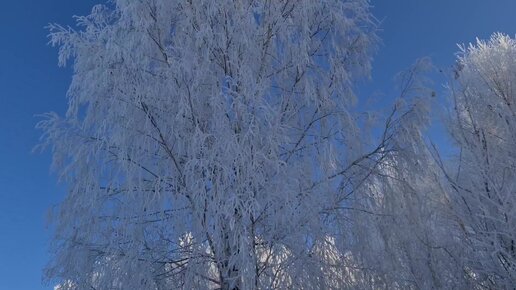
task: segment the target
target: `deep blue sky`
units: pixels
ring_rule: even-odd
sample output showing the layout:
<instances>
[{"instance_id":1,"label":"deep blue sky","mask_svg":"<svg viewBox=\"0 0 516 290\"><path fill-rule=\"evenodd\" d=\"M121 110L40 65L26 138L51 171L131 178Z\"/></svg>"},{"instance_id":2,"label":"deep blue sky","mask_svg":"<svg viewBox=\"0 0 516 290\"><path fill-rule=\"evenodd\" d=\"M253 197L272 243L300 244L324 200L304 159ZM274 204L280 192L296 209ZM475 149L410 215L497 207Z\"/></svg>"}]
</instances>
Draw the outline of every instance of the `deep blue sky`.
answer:
<instances>
[{"instance_id":1,"label":"deep blue sky","mask_svg":"<svg viewBox=\"0 0 516 290\"><path fill-rule=\"evenodd\" d=\"M32 154L31 149L38 143L39 133L33 128L38 119L34 115L50 111L64 112L66 105L65 93L71 78L71 70L56 67L56 49L47 46L45 25L50 22L72 24L72 15L85 15L92 5L103 1L85 0L78 1L62 0L13 0L3 2L0 11L0 143L0 289L30 290L35 289L53 289L41 286L42 268L48 259L47 250L50 233L45 228L45 216L48 208L59 201L63 194L63 189L57 186L55 178L49 171L50 157L48 152L41 154ZM413 63L419 57L430 56L437 67L446 68L453 64L456 44L474 41L475 37L488 38L492 32L500 31L512 36L516 35L516 0L373 0L373 12L378 19L382 20L380 36L383 40L375 57L372 80L365 83L365 94L384 95L386 99L393 94L393 76Z\"/></svg>"}]
</instances>

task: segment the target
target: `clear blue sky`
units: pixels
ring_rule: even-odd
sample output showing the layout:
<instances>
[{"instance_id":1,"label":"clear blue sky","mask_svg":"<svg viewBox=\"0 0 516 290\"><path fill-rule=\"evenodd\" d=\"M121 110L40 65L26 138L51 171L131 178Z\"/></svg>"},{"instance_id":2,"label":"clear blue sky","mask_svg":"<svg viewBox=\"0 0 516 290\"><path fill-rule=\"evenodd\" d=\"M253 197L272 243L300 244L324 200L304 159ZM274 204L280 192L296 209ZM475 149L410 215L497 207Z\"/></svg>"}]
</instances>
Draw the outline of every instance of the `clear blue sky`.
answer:
<instances>
[{"instance_id":1,"label":"clear blue sky","mask_svg":"<svg viewBox=\"0 0 516 290\"><path fill-rule=\"evenodd\" d=\"M71 77L70 69L59 69L56 64L56 49L47 46L46 32L43 27L50 22L72 24L72 15L85 15L92 5L102 1L84 0L79 1L61 0L12 0L3 2L0 11L0 143L0 290L11 290L53 289L41 285L42 268L48 259L47 251L50 234L45 228L45 216L48 208L59 201L65 191L56 184L55 177L49 173L50 156L48 152L41 154L31 154L31 149L38 143L39 133L33 128L38 119L34 115L50 111L64 112L66 104L65 93ZM456 44L474 41L475 37L488 38L492 32L501 31L512 36L516 35L516 0L372 0L375 16L382 21L380 36L383 41L375 58L372 81L365 83L364 93L369 94L380 92L389 99L393 86L392 79L395 74L407 67L419 57L430 56L438 67L446 68L453 64Z\"/></svg>"}]
</instances>

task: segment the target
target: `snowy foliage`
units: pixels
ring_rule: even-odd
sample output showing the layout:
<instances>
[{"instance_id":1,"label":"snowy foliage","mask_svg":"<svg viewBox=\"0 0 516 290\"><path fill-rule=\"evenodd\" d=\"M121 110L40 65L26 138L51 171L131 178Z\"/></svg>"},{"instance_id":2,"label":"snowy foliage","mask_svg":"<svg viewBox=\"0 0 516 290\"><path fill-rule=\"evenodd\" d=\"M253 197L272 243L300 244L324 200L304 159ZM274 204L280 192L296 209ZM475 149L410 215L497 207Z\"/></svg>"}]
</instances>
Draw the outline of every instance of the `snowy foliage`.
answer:
<instances>
[{"instance_id":1,"label":"snowy foliage","mask_svg":"<svg viewBox=\"0 0 516 290\"><path fill-rule=\"evenodd\" d=\"M516 114L516 40L502 34L494 34L488 42L478 40L476 44L462 48L458 61L452 93L454 104L454 113L449 123L451 132L460 150L457 172L446 176L450 184L456 219L462 230L463 242L466 252L462 254L464 266L479 288L511 289L516 283Z\"/></svg>"},{"instance_id":2,"label":"snowy foliage","mask_svg":"<svg viewBox=\"0 0 516 290\"><path fill-rule=\"evenodd\" d=\"M367 74L370 68L369 55L375 40L374 25L366 0L329 1L203 1L117 0L106 6L96 5L89 16L76 18L81 30L51 25L51 43L60 46L59 61L61 65L73 58L74 76L69 91L69 109L64 119L52 113L39 125L45 132L46 144L54 149L54 166L70 189L57 214L54 260L47 270L47 278L72 282L61 286L128 289L213 288L231 289L272 288L319 289L342 288L343 282L328 273L343 271L338 258L332 263L319 255L335 248L341 236L331 219L333 212L361 182L381 151L366 152L352 106L356 102L352 90L352 80Z\"/></svg>"},{"instance_id":3,"label":"snowy foliage","mask_svg":"<svg viewBox=\"0 0 516 290\"><path fill-rule=\"evenodd\" d=\"M423 131L429 124L429 101L434 94L422 76L432 65L424 58L400 76L400 96L382 124L367 133L367 120L356 110L353 84L370 72L370 56L376 42L374 18L370 15L368 0L219 0L115 0L95 6L89 16L77 17L78 30L51 24L51 44L59 46L59 65L73 61L74 76L68 92L69 106L65 117L51 112L39 125L44 133L42 146L53 149L53 165L69 192L54 214L55 236L52 247L53 257L46 270L46 279L60 289L457 289L504 289L516 285L516 123L514 87L516 80L516 40L496 33L491 40L462 48L451 85L454 109L447 124L460 152L454 169L427 145Z\"/></svg>"}]
</instances>

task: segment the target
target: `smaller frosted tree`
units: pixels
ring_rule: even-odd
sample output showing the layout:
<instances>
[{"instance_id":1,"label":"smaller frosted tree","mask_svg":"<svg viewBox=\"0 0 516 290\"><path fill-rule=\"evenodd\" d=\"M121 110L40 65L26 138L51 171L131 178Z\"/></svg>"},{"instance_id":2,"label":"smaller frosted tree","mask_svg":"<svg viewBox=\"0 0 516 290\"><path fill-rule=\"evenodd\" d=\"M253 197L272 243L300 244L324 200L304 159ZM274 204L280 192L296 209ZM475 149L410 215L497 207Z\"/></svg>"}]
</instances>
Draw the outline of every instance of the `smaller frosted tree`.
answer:
<instances>
[{"instance_id":1,"label":"smaller frosted tree","mask_svg":"<svg viewBox=\"0 0 516 290\"><path fill-rule=\"evenodd\" d=\"M430 123L430 105L434 95L428 75L434 71L429 59L424 58L419 60L408 70L399 74L400 96L393 113L388 119L394 130L386 132L391 141L374 172L354 197L349 200L349 211L353 226L353 238L355 242L352 252L355 263L363 270L353 273L361 278L360 289L447 289L464 288L468 285L461 268L455 257L455 248L461 245L456 241L456 225L449 220L450 207L445 189L441 185L441 171L428 147L424 134Z\"/></svg>"},{"instance_id":2,"label":"smaller frosted tree","mask_svg":"<svg viewBox=\"0 0 516 290\"><path fill-rule=\"evenodd\" d=\"M512 288L516 283L516 92L516 40L502 34L494 34L489 41L481 41L462 48L456 67L455 78L451 88L454 110L449 125L453 137L460 150L457 170L455 174L446 174L451 187L450 194L454 202L454 210L464 238L462 242L467 253L462 253L465 270L480 285L492 288Z\"/></svg>"}]
</instances>

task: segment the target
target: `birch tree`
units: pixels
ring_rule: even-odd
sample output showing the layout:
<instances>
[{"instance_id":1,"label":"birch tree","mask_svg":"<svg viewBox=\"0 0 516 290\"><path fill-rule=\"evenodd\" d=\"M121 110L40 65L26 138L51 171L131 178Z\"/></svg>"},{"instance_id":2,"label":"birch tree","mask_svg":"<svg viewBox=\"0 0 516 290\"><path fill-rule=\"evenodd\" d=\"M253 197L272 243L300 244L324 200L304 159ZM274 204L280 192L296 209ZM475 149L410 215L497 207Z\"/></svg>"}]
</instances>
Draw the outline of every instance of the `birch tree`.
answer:
<instances>
[{"instance_id":1,"label":"birch tree","mask_svg":"<svg viewBox=\"0 0 516 290\"><path fill-rule=\"evenodd\" d=\"M353 242L351 249L355 265L359 270L352 273L359 278L355 289L458 289L471 288L462 269L457 250L461 247L460 234L451 214L452 210L448 198L447 188L444 184L439 164L434 157L433 150L429 150L426 132L430 123L430 111L435 94L429 76L435 69L428 58L422 58L398 76L399 88L398 101L388 117L386 125L392 129L387 131L390 145L370 176L356 194L348 200L348 222L351 226Z\"/></svg>"},{"instance_id":2,"label":"birch tree","mask_svg":"<svg viewBox=\"0 0 516 290\"><path fill-rule=\"evenodd\" d=\"M389 146L389 133L375 146L363 146L363 138L353 105L356 101L352 88L356 79L367 75L370 69L370 53L376 38L367 0L277 1L226 0L216 1L115 0L106 5L96 5L89 16L77 17L78 29L51 24L51 44L59 45L59 65L72 59L74 74L68 93L69 105L65 117L51 112L38 126L44 131L43 146L50 146L54 155L53 165L67 188L67 196L55 212L55 235L52 260L46 271L47 280L61 282L61 289L269 289L273 288L314 289L346 288L353 279L342 265L345 255L346 229L337 227L338 207L363 184Z\"/></svg>"},{"instance_id":3,"label":"birch tree","mask_svg":"<svg viewBox=\"0 0 516 290\"><path fill-rule=\"evenodd\" d=\"M452 135L460 150L457 170L447 174L454 203L454 211L464 237L463 246L468 251L464 254L464 266L471 278L479 288L512 288L516 283L516 213L515 209L516 195L516 98L514 88L516 84L516 41L508 36L496 33L487 41L477 40L477 43L462 47L455 71L455 79L451 87L454 110L449 123Z\"/></svg>"}]
</instances>

